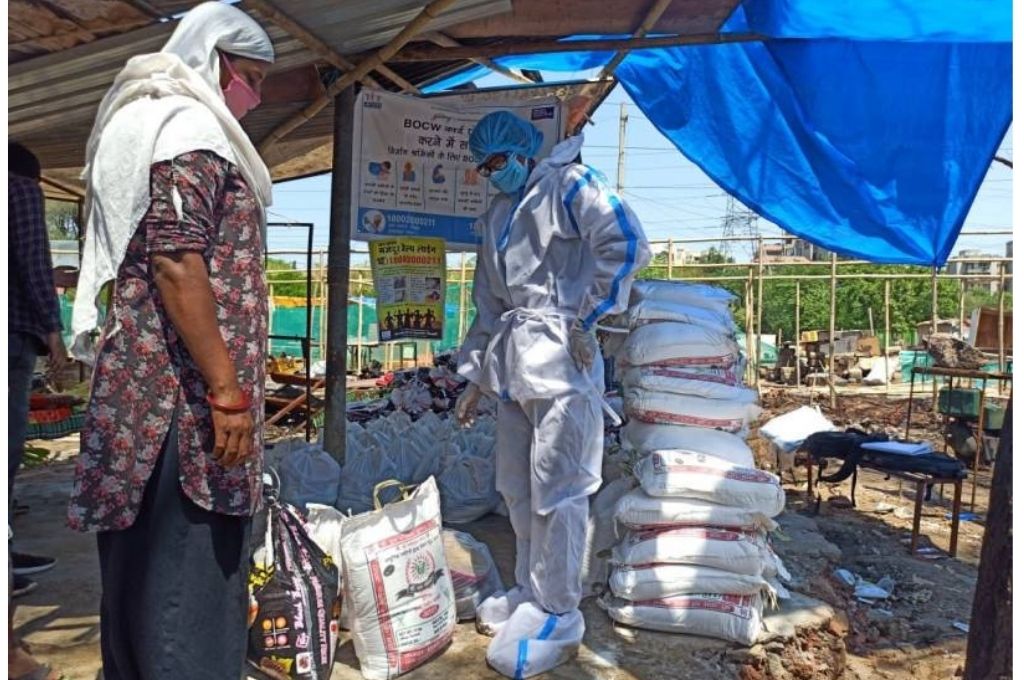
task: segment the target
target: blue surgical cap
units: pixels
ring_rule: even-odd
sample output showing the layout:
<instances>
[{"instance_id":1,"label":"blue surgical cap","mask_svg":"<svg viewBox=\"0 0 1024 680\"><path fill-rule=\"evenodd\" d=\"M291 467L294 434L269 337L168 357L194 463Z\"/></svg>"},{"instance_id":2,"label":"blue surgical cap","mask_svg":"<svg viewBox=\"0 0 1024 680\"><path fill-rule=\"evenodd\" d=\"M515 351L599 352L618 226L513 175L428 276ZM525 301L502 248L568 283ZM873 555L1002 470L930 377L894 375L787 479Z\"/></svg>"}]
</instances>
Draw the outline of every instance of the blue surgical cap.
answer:
<instances>
[{"instance_id":1,"label":"blue surgical cap","mask_svg":"<svg viewBox=\"0 0 1024 680\"><path fill-rule=\"evenodd\" d=\"M543 140L543 134L534 125L507 111L495 111L481 118L473 130L469 142L470 149L477 163L483 162L487 157L496 153L513 152L532 159L539 151Z\"/></svg>"}]
</instances>

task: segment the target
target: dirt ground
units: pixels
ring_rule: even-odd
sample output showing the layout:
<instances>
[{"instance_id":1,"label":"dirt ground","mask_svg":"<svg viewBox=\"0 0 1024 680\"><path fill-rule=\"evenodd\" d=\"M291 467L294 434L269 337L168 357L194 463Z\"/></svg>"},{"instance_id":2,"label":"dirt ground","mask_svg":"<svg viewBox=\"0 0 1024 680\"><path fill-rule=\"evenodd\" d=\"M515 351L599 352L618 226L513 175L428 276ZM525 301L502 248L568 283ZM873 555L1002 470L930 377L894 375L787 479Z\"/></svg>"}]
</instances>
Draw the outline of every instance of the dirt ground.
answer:
<instances>
[{"instance_id":1,"label":"dirt ground","mask_svg":"<svg viewBox=\"0 0 1024 680\"><path fill-rule=\"evenodd\" d=\"M914 558L908 550L914 489L872 472L861 473L854 508L848 503L849 482L819 489L824 500L817 512L807 498L805 468L797 467L795 483L785 471L788 505L775 546L792 574L793 601L765 619L771 632L750 650L714 640L636 630L614 625L591 599L583 607L589 629L579 658L545 677L556 678L598 678L605 680L692 678L739 678L743 680L841 680L952 677L963 664L967 635L953 624L968 624L984 526L978 521L961 522L959 555L948 558L950 490L925 503L922 524L923 544L936 550ZM14 624L41 658L63 671L69 680L92 680L101 677L98 644L98 571L94 536L71 533L63 525L78 440L33 443L56 451L52 461L19 475L17 498L32 510L15 521L16 546L21 550L58 556L58 567L38 577L39 590L19 601ZM478 636L471 624L460 624L451 647L440 658L406 676L413 680L500 677L485 667L486 638ZM822 409L835 423L897 428L905 417L906 400L886 401L883 395L842 398L837 410ZM492 515L469 527L469 531L489 544L505 580L510 582L514 543L506 519ZM895 584L891 598L877 603L859 602L833 572L841 567L872 583L889 576ZM340 650L332 680L354 680L360 677L350 640ZM765 393L766 418L808 401L806 395ZM915 419L913 436L937 440L938 430L924 407ZM988 507L989 472L980 474L975 511L982 519ZM771 456L753 435L752 440L767 465Z\"/></svg>"}]
</instances>

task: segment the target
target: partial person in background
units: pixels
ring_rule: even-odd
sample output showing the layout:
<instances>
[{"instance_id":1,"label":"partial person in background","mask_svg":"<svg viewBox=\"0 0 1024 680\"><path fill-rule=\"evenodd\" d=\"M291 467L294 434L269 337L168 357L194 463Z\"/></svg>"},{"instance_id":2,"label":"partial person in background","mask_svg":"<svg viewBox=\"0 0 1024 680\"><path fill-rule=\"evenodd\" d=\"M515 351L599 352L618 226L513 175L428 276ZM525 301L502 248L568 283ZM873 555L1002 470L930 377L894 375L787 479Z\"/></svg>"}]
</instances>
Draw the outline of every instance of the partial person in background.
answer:
<instances>
[{"instance_id":1,"label":"partial person in background","mask_svg":"<svg viewBox=\"0 0 1024 680\"><path fill-rule=\"evenodd\" d=\"M61 334L61 325L45 216L45 200L40 186L41 166L37 157L22 145L9 142L9 251L8 348L9 358L9 418L8 422L9 456L9 518L13 513L13 497L14 481L23 459L28 420L31 385L38 358L49 355L49 371L56 376L66 363L67 353ZM14 633L13 623L14 609L12 599L33 591L38 585L28 576L53 568L56 559L16 552L9 548L8 586L9 590L8 653L8 677L17 680L56 680L59 676L33 658Z\"/></svg>"},{"instance_id":2,"label":"partial person in background","mask_svg":"<svg viewBox=\"0 0 1024 680\"><path fill-rule=\"evenodd\" d=\"M14 508L14 483L24 455L32 380L39 356L49 356L49 371L55 375L67 364L67 352L62 338L59 302L54 284L53 269L45 215L45 199L40 185L41 166L37 157L21 144L9 142L9 252L8 345L9 362L8 485L10 510ZM52 568L56 562L54 558L31 555L10 550L13 585L12 594L16 597L32 591L37 584L28 577Z\"/></svg>"},{"instance_id":3,"label":"partial person in background","mask_svg":"<svg viewBox=\"0 0 1024 680\"><path fill-rule=\"evenodd\" d=\"M499 192L477 224L481 239L472 289L477 314L460 351L459 372L471 382L456 404L456 417L465 425L474 418L482 392L498 399L496 484L506 503L516 539L515 586L507 593L488 598L477 610L478 629L495 637L488 650L488 662L507 677L525 678L548 670L574 656L583 638L581 568L589 511L588 497L600 487L603 446L603 363L594 330L600 318L625 310L634 276L650 260L650 251L638 218L595 171L578 163L583 137L570 137L554 147L549 157L537 161L543 135L534 125L505 110L484 116L474 128L469 142L480 176L487 177Z\"/></svg>"},{"instance_id":4,"label":"partial person in background","mask_svg":"<svg viewBox=\"0 0 1024 680\"><path fill-rule=\"evenodd\" d=\"M88 224L73 321L75 355L96 360L69 514L71 528L97 532L102 585L101 644L104 679L238 678L243 670L247 641L247 588L251 518L261 505L262 431L268 302L263 269L263 231L272 188L268 170L238 120L260 103L262 83L274 58L271 41L259 24L235 6L209 1L183 16L161 52L130 58L102 102L87 148ZM90 340L98 319L96 296L111 281L114 292L97 347L93 351Z\"/></svg>"}]
</instances>

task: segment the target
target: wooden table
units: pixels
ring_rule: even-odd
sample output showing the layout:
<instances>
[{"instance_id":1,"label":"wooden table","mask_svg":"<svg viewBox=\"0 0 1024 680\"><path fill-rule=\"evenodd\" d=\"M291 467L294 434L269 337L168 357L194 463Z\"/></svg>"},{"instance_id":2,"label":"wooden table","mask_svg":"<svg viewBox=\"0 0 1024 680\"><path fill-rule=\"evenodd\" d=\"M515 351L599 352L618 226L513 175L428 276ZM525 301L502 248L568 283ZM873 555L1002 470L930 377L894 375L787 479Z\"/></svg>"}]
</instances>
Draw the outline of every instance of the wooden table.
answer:
<instances>
[{"instance_id":1,"label":"wooden table","mask_svg":"<svg viewBox=\"0 0 1024 680\"><path fill-rule=\"evenodd\" d=\"M859 468L868 469L915 484L916 488L910 550L912 555L916 555L920 532L920 526L926 487L935 484L951 484L954 488L951 534L949 550L950 557L955 557L957 553L962 493L962 479L939 477L922 473L895 471L866 463L860 463L854 470L851 481L850 497L852 505L856 507L855 493ZM811 501L816 503L816 511L820 508L821 498L815 495L817 481L813 470L816 460L809 455L806 462L808 478L808 496Z\"/></svg>"},{"instance_id":2,"label":"wooden table","mask_svg":"<svg viewBox=\"0 0 1024 680\"><path fill-rule=\"evenodd\" d=\"M931 366L913 366L911 373L910 393L908 401L906 433L904 438L910 440L915 381L917 375L923 376L942 377L946 379L947 388L951 390L953 378L957 378L982 381L978 418L976 440L976 448L972 468L971 495L970 508L973 513L975 509L977 483L981 452L984 447L984 426L985 394L988 380L1001 381L1012 380L1012 375L1007 373L996 373L967 369L950 368ZM943 428L943 453L947 450L948 417Z\"/></svg>"}]
</instances>

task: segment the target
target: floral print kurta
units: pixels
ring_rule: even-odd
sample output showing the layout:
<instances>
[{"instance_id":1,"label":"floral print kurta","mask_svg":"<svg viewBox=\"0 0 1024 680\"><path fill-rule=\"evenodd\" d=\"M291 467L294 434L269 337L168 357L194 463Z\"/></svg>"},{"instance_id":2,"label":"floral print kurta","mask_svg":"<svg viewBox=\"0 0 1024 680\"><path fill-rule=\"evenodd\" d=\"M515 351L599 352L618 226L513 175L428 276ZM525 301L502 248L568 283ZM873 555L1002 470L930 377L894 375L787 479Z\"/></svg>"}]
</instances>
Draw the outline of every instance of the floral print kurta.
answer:
<instances>
[{"instance_id":1,"label":"floral print kurta","mask_svg":"<svg viewBox=\"0 0 1024 680\"><path fill-rule=\"evenodd\" d=\"M248 516L258 509L261 497L262 435L268 303L262 260L261 207L235 167L210 151L196 151L151 166L151 206L131 240L116 280L113 298L100 341L69 512L68 525L77 530L118 530L132 526L173 417L177 415L181 485L188 497L200 507L222 514ZM151 254L183 251L201 252L207 262L221 333L236 368L241 389L252 397L254 427L251 457L243 464L228 469L213 461L213 430L206 383L168 317L154 279Z\"/></svg>"}]
</instances>

